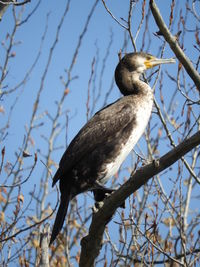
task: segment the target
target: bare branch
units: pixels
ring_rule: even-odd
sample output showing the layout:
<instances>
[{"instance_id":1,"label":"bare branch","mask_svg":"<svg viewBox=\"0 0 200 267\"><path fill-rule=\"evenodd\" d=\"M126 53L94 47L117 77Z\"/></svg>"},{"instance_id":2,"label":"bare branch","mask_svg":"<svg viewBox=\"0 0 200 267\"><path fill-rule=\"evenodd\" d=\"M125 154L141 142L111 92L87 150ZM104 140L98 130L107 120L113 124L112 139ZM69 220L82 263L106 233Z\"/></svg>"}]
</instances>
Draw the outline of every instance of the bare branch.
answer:
<instances>
[{"instance_id":1,"label":"bare branch","mask_svg":"<svg viewBox=\"0 0 200 267\"><path fill-rule=\"evenodd\" d=\"M43 232L41 234L41 255L40 262L39 266L42 267L49 267L49 256L48 252L49 248L48 244L49 244L50 227L50 226L47 222L44 226Z\"/></svg>"},{"instance_id":2,"label":"bare branch","mask_svg":"<svg viewBox=\"0 0 200 267\"><path fill-rule=\"evenodd\" d=\"M115 21L122 27L127 30L128 30L128 27L121 23L112 13L107 6L104 0L102 0L102 2L106 10Z\"/></svg>"},{"instance_id":3,"label":"bare branch","mask_svg":"<svg viewBox=\"0 0 200 267\"><path fill-rule=\"evenodd\" d=\"M185 54L179 45L176 37L171 34L166 25L154 0L150 0L150 5L152 13L159 29L162 34L167 42L168 42L172 50L183 65L189 75L194 82L198 90L200 91L200 76L194 67L189 59Z\"/></svg>"},{"instance_id":4,"label":"bare branch","mask_svg":"<svg viewBox=\"0 0 200 267\"><path fill-rule=\"evenodd\" d=\"M13 5L18 6L25 5L27 3L31 2L31 0L26 0L22 2L16 2L15 0L11 1L8 1L4 0L5 1L0 1L1 4L6 5Z\"/></svg>"}]
</instances>

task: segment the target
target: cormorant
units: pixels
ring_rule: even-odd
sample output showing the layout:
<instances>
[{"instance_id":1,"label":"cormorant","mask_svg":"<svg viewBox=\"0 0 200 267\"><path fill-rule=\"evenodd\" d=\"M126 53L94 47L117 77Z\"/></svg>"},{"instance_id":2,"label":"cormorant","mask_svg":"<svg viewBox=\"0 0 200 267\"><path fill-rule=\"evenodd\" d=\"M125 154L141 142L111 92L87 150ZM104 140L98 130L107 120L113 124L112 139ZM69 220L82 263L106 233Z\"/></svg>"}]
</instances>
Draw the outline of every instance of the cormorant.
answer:
<instances>
[{"instance_id":1,"label":"cormorant","mask_svg":"<svg viewBox=\"0 0 200 267\"><path fill-rule=\"evenodd\" d=\"M51 237L50 244L54 241L56 237L62 228L70 200L80 193L93 190L95 201L102 201L105 197L106 193L110 193L114 190L104 187L105 182L116 173L123 162L135 145L143 133L148 122L151 114L153 103L153 94L149 85L140 79L141 74L146 70L160 64L170 63L174 63L175 59L159 59L149 54L140 52L126 54L120 61L117 66L115 72L115 79L117 85L124 96L113 103L102 109L93 116L79 132L72 141L60 160L59 167L54 177L52 187L59 179L61 196L60 205L56 217Z\"/></svg>"}]
</instances>

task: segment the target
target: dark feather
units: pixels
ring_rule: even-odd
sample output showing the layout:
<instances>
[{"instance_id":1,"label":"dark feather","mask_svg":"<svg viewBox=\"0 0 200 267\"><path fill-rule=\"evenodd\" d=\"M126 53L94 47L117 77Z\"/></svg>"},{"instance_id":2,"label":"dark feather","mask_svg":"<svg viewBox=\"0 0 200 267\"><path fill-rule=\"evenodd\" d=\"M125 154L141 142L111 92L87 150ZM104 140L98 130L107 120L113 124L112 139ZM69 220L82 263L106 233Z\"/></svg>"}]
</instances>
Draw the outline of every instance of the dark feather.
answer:
<instances>
[{"instance_id":1,"label":"dark feather","mask_svg":"<svg viewBox=\"0 0 200 267\"><path fill-rule=\"evenodd\" d=\"M88 122L79 132L72 141L60 160L59 167L53 179L53 185L60 179L62 179L62 176L70 170L80 161L80 159L89 154L98 147L103 145L106 150L107 145L109 149L109 143L107 143L110 137L113 139L113 136L117 135L118 131L120 134L126 128L129 123L133 121L134 106L135 104L132 96L130 95L122 98L105 108L95 114ZM132 98L132 102L130 105L129 103Z\"/></svg>"},{"instance_id":2,"label":"dark feather","mask_svg":"<svg viewBox=\"0 0 200 267\"><path fill-rule=\"evenodd\" d=\"M69 204L70 198L70 194L62 194L61 197L59 208L57 213L53 228L51 237L49 245L51 245L55 239L62 228L67 212Z\"/></svg>"}]
</instances>

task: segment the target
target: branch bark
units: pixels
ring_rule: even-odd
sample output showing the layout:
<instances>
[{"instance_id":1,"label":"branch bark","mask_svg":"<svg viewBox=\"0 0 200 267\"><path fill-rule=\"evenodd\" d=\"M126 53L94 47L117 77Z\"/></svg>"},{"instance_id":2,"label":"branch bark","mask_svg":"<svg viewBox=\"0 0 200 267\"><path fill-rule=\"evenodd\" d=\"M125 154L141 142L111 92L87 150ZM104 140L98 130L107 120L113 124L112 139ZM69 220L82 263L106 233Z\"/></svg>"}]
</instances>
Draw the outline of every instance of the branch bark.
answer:
<instances>
[{"instance_id":1,"label":"branch bark","mask_svg":"<svg viewBox=\"0 0 200 267\"><path fill-rule=\"evenodd\" d=\"M38 266L43 267L49 267L49 252L48 254L49 248L49 239L50 229L50 225L47 223L46 223L43 230L43 233L41 233L40 250L40 262Z\"/></svg>"},{"instance_id":2,"label":"branch bark","mask_svg":"<svg viewBox=\"0 0 200 267\"><path fill-rule=\"evenodd\" d=\"M200 144L200 130L191 137L185 140L180 144L159 159L141 168L134 173L131 174L130 179L109 197L105 200L104 205L98 212L93 214L93 216L88 235L82 239L81 243L81 247L82 247L79 266L82 267L90 267L94 266L94 262L99 253L101 249L104 230L106 225L110 221L116 210L128 197L146 183L151 178L156 175L170 166L178 160L187 153Z\"/></svg>"},{"instance_id":3,"label":"branch bark","mask_svg":"<svg viewBox=\"0 0 200 267\"><path fill-rule=\"evenodd\" d=\"M199 74L194 67L190 60L185 54L179 45L176 37L171 34L161 15L159 10L154 0L150 0L150 7L155 20L158 27L160 31L164 37L167 42L170 46L172 50L175 54L186 70L188 74L194 82L198 90L200 91L200 76Z\"/></svg>"}]
</instances>

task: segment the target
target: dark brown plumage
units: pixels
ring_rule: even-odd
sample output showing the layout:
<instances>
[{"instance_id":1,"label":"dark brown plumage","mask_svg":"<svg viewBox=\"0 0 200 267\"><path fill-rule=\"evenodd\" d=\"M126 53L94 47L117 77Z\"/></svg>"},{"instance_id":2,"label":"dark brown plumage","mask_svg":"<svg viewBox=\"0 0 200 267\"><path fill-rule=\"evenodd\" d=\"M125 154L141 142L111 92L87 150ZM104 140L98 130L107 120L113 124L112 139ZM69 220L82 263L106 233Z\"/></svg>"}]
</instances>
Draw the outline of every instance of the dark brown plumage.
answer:
<instances>
[{"instance_id":1,"label":"dark brown plumage","mask_svg":"<svg viewBox=\"0 0 200 267\"><path fill-rule=\"evenodd\" d=\"M56 217L51 237L50 244L54 241L56 237L62 228L70 200L77 195L86 191L93 191L96 202L104 199L106 193L111 193L113 190L104 187L105 182L117 172L120 166L126 157L130 152L141 136L148 122L150 116L153 103L153 95L150 87L144 82L139 79L140 75L147 69L159 64L175 62L171 59L169 60L157 59L149 54L141 53L132 53L126 55L118 64L115 71L115 79L118 86L124 97L109 105L95 114L79 132L72 141L60 160L59 167L53 179L53 187L59 179L61 196L60 205Z\"/></svg>"}]
</instances>

